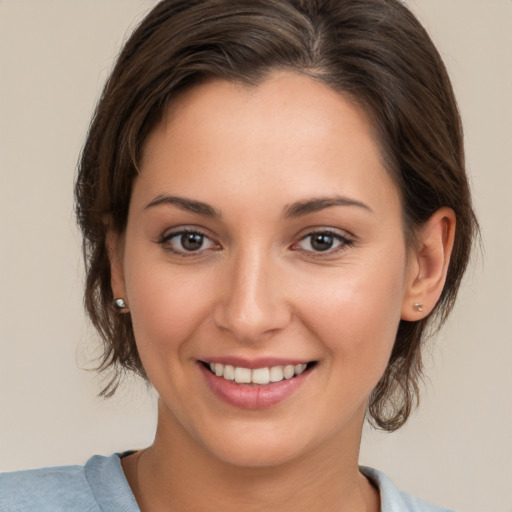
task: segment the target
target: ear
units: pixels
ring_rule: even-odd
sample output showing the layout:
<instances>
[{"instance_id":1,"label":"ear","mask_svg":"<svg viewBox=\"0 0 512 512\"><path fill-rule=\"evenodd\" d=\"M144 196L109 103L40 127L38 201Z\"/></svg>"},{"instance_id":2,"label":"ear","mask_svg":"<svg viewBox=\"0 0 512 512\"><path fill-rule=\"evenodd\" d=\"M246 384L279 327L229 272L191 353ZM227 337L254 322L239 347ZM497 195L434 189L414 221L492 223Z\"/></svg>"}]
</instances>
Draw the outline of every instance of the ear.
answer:
<instances>
[{"instance_id":1,"label":"ear","mask_svg":"<svg viewBox=\"0 0 512 512\"><path fill-rule=\"evenodd\" d=\"M417 245L410 251L407 282L402 307L401 320L416 321L427 316L434 308L443 290L446 278L454 241L456 222L456 216L452 209L444 207L434 213L428 221L422 226L417 234Z\"/></svg>"},{"instance_id":2,"label":"ear","mask_svg":"<svg viewBox=\"0 0 512 512\"><path fill-rule=\"evenodd\" d=\"M123 299L127 305L127 302L124 276L123 259L124 237L116 231L109 228L107 233L106 244L110 263L111 283L111 287L114 299Z\"/></svg>"}]
</instances>

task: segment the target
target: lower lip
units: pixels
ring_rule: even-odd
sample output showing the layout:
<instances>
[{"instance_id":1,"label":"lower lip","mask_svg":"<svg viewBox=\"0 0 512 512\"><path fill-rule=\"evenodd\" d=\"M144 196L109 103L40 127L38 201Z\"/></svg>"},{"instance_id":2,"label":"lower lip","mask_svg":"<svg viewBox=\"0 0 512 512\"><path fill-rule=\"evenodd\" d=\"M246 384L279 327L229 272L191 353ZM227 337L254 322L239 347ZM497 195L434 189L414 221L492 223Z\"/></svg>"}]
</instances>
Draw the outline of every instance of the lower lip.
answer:
<instances>
[{"instance_id":1,"label":"lower lip","mask_svg":"<svg viewBox=\"0 0 512 512\"><path fill-rule=\"evenodd\" d=\"M215 375L201 364L199 366L209 387L217 397L229 404L236 407L246 409L261 409L273 406L283 401L292 395L303 385L311 370L309 369L298 376L288 379L266 385L252 384L238 384Z\"/></svg>"}]
</instances>

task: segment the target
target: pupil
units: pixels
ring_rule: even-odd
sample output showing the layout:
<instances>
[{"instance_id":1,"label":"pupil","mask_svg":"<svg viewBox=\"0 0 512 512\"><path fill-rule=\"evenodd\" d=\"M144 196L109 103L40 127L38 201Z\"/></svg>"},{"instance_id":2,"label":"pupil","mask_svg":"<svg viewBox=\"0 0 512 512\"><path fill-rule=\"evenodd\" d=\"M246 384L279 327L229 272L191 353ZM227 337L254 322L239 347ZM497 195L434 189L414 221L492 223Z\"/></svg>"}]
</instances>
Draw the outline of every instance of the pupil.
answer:
<instances>
[{"instance_id":1,"label":"pupil","mask_svg":"<svg viewBox=\"0 0 512 512\"><path fill-rule=\"evenodd\" d=\"M200 249L202 245L203 240L203 236L199 234L195 233L186 233L181 236L181 243L184 249L188 251L192 251Z\"/></svg>"},{"instance_id":2,"label":"pupil","mask_svg":"<svg viewBox=\"0 0 512 512\"><path fill-rule=\"evenodd\" d=\"M318 251L325 251L331 248L333 244L333 236L328 234L317 234L312 236L311 244L314 249Z\"/></svg>"}]
</instances>

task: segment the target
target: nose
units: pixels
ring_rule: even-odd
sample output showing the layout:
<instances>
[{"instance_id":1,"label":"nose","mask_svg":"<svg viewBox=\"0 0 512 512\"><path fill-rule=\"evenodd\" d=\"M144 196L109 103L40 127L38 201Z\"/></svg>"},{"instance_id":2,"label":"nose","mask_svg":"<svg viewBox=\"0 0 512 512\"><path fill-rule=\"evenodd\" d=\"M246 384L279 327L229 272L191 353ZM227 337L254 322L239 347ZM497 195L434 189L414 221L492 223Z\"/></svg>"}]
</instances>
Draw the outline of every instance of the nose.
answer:
<instances>
[{"instance_id":1,"label":"nose","mask_svg":"<svg viewBox=\"0 0 512 512\"><path fill-rule=\"evenodd\" d=\"M252 250L233 257L224 274L221 292L214 310L214 321L218 328L230 332L237 340L247 343L256 343L267 339L287 326L291 320L292 314L290 306L286 300L287 288L277 265L268 254Z\"/></svg>"}]
</instances>

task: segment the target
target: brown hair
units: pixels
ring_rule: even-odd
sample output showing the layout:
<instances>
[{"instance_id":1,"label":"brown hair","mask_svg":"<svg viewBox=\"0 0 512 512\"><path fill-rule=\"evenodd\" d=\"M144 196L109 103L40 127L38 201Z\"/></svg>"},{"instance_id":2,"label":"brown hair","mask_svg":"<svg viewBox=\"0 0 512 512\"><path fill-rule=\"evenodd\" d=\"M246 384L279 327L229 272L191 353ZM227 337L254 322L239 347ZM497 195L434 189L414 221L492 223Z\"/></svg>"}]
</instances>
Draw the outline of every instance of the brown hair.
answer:
<instances>
[{"instance_id":1,"label":"brown hair","mask_svg":"<svg viewBox=\"0 0 512 512\"><path fill-rule=\"evenodd\" d=\"M126 225L132 185L145 139L165 110L181 90L212 77L256 85L276 69L293 70L307 74L354 100L364 108L373 124L388 170L401 193L406 230L409 236L438 209L446 205L454 210L457 218L455 244L444 289L435 310L426 318L417 322L401 321L388 367L371 395L368 414L373 425L389 431L397 429L406 421L418 396L422 368L421 345L427 333L445 320L451 309L468 261L473 237L477 228L465 171L461 124L451 85L441 58L426 32L408 9L399 0L164 0L156 5L127 41L107 82L95 112L81 157L76 187L77 219L84 235L83 246L86 269L85 307L104 342L104 351L99 370L114 369L114 375L100 394L108 396L114 393L124 370L132 370L147 379L138 354L129 314L118 315L113 307L109 261L106 247L107 219L110 227L122 233Z\"/></svg>"}]
</instances>

